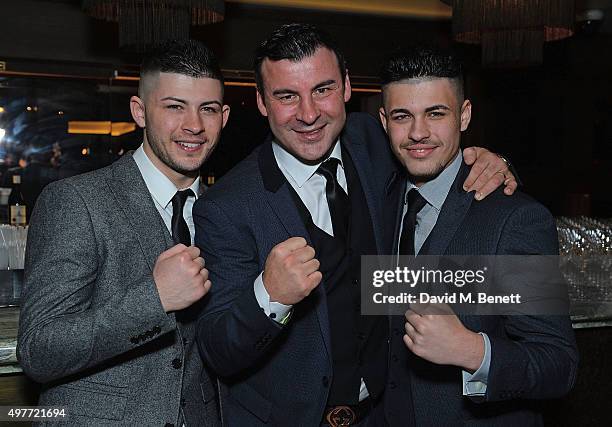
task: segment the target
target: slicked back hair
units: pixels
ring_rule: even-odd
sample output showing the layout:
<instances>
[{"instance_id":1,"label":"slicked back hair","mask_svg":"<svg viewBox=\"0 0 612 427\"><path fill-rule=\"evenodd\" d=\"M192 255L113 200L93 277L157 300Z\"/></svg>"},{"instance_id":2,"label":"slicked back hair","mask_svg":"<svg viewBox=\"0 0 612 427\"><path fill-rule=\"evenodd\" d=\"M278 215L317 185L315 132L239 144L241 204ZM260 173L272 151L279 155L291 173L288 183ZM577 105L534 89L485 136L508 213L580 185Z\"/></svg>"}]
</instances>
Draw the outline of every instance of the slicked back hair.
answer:
<instances>
[{"instance_id":1,"label":"slicked back hair","mask_svg":"<svg viewBox=\"0 0 612 427\"><path fill-rule=\"evenodd\" d=\"M344 57L338 48L334 40L327 33L313 25L307 24L294 23L281 26L272 33L269 38L262 42L256 50L254 64L255 77L258 91L263 95L264 91L261 69L264 60L278 61L286 59L295 62L300 61L315 54L317 48L326 48L330 50L334 53L338 63L342 81L344 84L346 73L346 65Z\"/></svg>"},{"instance_id":2,"label":"slicked back hair","mask_svg":"<svg viewBox=\"0 0 612 427\"><path fill-rule=\"evenodd\" d=\"M380 77L383 87L391 83L412 79L448 78L455 84L459 101L462 103L464 99L463 67L461 63L457 58L455 54L450 51L429 47L415 47L408 49L398 50L385 61L381 70Z\"/></svg>"},{"instance_id":3,"label":"slicked back hair","mask_svg":"<svg viewBox=\"0 0 612 427\"><path fill-rule=\"evenodd\" d=\"M180 40L182 41L169 40L159 45L144 58L141 66L140 77L139 95L143 97L143 82L148 74L163 72L164 73L174 73L196 78L212 78L220 81L222 90L224 81L222 73L216 58L212 51L201 42L193 40Z\"/></svg>"}]
</instances>

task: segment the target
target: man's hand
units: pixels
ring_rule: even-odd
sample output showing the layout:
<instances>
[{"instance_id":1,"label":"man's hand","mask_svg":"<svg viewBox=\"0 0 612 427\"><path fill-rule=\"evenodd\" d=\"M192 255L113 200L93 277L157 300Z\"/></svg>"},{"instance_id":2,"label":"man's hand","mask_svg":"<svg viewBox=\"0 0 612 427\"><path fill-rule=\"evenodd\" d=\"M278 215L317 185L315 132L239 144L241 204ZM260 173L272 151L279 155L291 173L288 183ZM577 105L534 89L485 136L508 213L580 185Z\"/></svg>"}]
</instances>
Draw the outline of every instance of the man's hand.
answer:
<instances>
[{"instance_id":1,"label":"man's hand","mask_svg":"<svg viewBox=\"0 0 612 427\"><path fill-rule=\"evenodd\" d=\"M263 282L271 300L287 305L296 304L306 297L321 282L322 274L318 271L320 264L316 258L314 249L308 245L305 239L301 237L292 237L278 244L272 249L267 258L263 274Z\"/></svg>"},{"instance_id":2,"label":"man's hand","mask_svg":"<svg viewBox=\"0 0 612 427\"><path fill-rule=\"evenodd\" d=\"M481 200L491 193L498 187L503 184L505 185L504 192L507 196L513 194L518 186L517 181L505 162L496 154L491 152L486 149L478 147L468 147L463 150L464 161L468 165L473 165L463 187L465 191L476 191L475 198Z\"/></svg>"},{"instance_id":3,"label":"man's hand","mask_svg":"<svg viewBox=\"0 0 612 427\"><path fill-rule=\"evenodd\" d=\"M482 336L466 328L452 311L448 305L442 304L428 304L424 305L413 305L405 314L406 322L405 327L406 333L403 337L405 344L412 353L435 364L458 366L471 373L475 372L480 366L484 357L484 342Z\"/></svg>"},{"instance_id":4,"label":"man's hand","mask_svg":"<svg viewBox=\"0 0 612 427\"><path fill-rule=\"evenodd\" d=\"M208 279L208 270L204 268L205 262L200 256L200 250L194 246L187 247L182 244L178 244L161 253L157 259L153 271L153 277L165 312L180 310L188 307L200 299L209 291L212 283Z\"/></svg>"}]
</instances>

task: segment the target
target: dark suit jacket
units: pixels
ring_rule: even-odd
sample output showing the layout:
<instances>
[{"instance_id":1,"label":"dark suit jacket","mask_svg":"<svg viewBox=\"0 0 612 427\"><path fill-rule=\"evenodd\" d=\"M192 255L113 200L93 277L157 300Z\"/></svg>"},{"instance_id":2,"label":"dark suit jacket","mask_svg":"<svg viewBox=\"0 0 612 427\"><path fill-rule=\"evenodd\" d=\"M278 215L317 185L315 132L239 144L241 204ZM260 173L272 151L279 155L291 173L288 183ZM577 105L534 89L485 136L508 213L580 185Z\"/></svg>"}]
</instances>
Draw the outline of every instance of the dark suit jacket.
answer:
<instances>
[{"instance_id":1,"label":"dark suit jacket","mask_svg":"<svg viewBox=\"0 0 612 427\"><path fill-rule=\"evenodd\" d=\"M568 392L574 384L578 357L573 330L568 316L459 316L466 327L474 331L487 333L491 343L491 360L486 396L483 402L478 403L462 395L461 368L431 364L410 353L402 341L405 318L396 316L392 321L391 343L390 382L386 395L386 411L392 426L449 426L453 425L516 426L539 425L541 420L536 399L558 398ZM468 166L462 165L443 206L435 226L424 246L424 255L495 255L558 254L558 241L554 219L544 207L528 196L519 192L511 197L505 196L500 188L481 202L473 200L473 193L463 192L462 185L469 171ZM388 203L393 203L398 210L394 228L398 231L402 208L398 203L405 191L405 179L399 179L394 189L388 193Z\"/></svg>"},{"instance_id":2,"label":"dark suit jacket","mask_svg":"<svg viewBox=\"0 0 612 427\"><path fill-rule=\"evenodd\" d=\"M330 329L324 284L320 284L307 298L295 306L291 320L284 328L267 317L257 303L253 288L254 279L263 271L267 256L274 246L290 237L301 236L310 240L286 181L276 164L270 142L267 142L231 171L205 194L194 206L194 219L196 226L196 243L203 251L213 284L205 313L198 326L198 339L203 358L222 380L221 400L222 416L227 426L287 425L298 426L319 426L326 403L333 372L330 351ZM359 174L375 233L377 249L386 245L381 233L384 216L381 196L385 193L385 186L395 168L384 133L379 123L370 116L363 114L349 115L341 140L343 150L348 150Z\"/></svg>"},{"instance_id":3,"label":"dark suit jacket","mask_svg":"<svg viewBox=\"0 0 612 427\"><path fill-rule=\"evenodd\" d=\"M52 183L42 192L32 216L26 252L25 281L21 311L17 353L22 368L29 377L44 384L39 405L65 406L70 417L67 421L73 425L160 425L178 422L180 407L186 412L186 425L218 425L214 387L204 373L195 343L195 320L179 325L174 314L164 313L151 271L159 254L174 244L131 155L127 155L108 167L89 173ZM189 389L189 395L181 406L181 387Z\"/></svg>"}]
</instances>

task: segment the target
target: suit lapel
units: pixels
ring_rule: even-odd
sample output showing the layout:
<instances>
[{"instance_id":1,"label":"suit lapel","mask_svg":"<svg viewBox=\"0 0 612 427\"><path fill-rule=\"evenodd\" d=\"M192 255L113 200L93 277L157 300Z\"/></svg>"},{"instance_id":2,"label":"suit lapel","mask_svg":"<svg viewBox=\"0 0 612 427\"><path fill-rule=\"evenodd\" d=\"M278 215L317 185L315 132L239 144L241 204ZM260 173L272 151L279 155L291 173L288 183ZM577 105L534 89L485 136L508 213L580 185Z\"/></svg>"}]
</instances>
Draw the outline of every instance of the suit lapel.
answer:
<instances>
[{"instance_id":1,"label":"suit lapel","mask_svg":"<svg viewBox=\"0 0 612 427\"><path fill-rule=\"evenodd\" d=\"M148 266L153 270L155 262L160 253L174 244L170 234L162 220L137 166L131 155L125 155L113 164L109 186L125 216L137 236Z\"/></svg>"},{"instance_id":2,"label":"suit lapel","mask_svg":"<svg viewBox=\"0 0 612 427\"><path fill-rule=\"evenodd\" d=\"M448 195L443 205L434 228L426 240L420 252L421 255L444 255L458 228L462 222L470 207L473 200L473 194L464 191L462 185L466 178L469 172L469 167L462 163L461 167L452 185Z\"/></svg>"},{"instance_id":3,"label":"suit lapel","mask_svg":"<svg viewBox=\"0 0 612 427\"><path fill-rule=\"evenodd\" d=\"M289 184L279 168L273 153L271 139L268 139L263 145L259 153L259 167L265 190L264 195L270 207L281 223L289 236L294 237L299 236L303 237L307 240L308 244L312 246L312 242L309 234L303 222L290 190ZM331 359L330 332L327 303L327 299L324 286L321 283L314 291L312 296L320 302L316 304L317 316L328 355Z\"/></svg>"},{"instance_id":4,"label":"suit lapel","mask_svg":"<svg viewBox=\"0 0 612 427\"><path fill-rule=\"evenodd\" d=\"M341 137L342 149L347 151L353 161L365 197L373 227L377 249L377 253L383 253L385 249L383 243L383 222L381 217L380 200L380 196L372 186L371 176L374 176L371 163L365 142L360 138L347 130Z\"/></svg>"}]
</instances>

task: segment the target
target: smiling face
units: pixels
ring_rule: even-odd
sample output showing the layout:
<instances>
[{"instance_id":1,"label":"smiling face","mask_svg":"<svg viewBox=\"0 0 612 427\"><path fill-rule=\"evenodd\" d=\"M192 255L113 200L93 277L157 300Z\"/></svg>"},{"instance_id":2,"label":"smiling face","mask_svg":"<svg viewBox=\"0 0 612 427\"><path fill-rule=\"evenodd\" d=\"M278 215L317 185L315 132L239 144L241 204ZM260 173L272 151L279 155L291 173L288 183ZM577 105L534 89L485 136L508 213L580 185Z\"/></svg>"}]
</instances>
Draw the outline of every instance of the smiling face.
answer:
<instances>
[{"instance_id":1,"label":"smiling face","mask_svg":"<svg viewBox=\"0 0 612 427\"><path fill-rule=\"evenodd\" d=\"M142 98L134 96L131 100L131 110L134 119L139 126L144 128L144 138L143 149L155 166L163 173L179 188L184 188L190 185L198 175L201 166L211 154L217 143L222 129L226 124L229 113L229 106L223 105L221 81L205 77L197 78L175 73L160 72L146 77Z\"/></svg>"},{"instance_id":2,"label":"smiling face","mask_svg":"<svg viewBox=\"0 0 612 427\"><path fill-rule=\"evenodd\" d=\"M273 61L265 59L261 66L264 94L257 92L257 101L260 112L267 117L272 131L278 143L300 160L307 163L317 163L329 152L343 128L346 120L345 104L350 98L351 93L350 82L347 75L344 85L337 59L331 50L322 47L317 49L313 55L298 61L285 60Z\"/></svg>"},{"instance_id":3,"label":"smiling face","mask_svg":"<svg viewBox=\"0 0 612 427\"><path fill-rule=\"evenodd\" d=\"M387 133L394 153L407 170L415 185L419 186L434 178L451 163L459 149L461 132L467 129L471 116L471 103L467 99L461 104L455 83L447 78L432 78L404 80L388 84L384 88L384 105L380 110L380 118Z\"/></svg>"}]
</instances>

